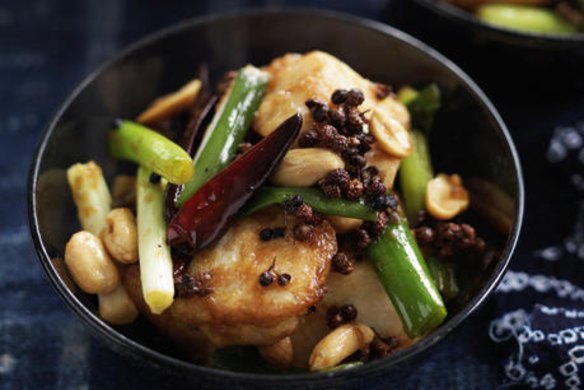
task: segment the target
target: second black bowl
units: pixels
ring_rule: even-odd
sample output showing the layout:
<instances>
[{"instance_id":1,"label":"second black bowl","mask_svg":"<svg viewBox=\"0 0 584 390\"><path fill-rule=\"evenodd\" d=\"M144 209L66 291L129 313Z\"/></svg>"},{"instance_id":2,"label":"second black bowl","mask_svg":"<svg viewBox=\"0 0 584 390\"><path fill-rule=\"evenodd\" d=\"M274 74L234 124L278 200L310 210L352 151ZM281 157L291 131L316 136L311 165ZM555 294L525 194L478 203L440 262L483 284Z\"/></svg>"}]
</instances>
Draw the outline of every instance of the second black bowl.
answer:
<instances>
[{"instance_id":1,"label":"second black bowl","mask_svg":"<svg viewBox=\"0 0 584 390\"><path fill-rule=\"evenodd\" d=\"M443 0L414 0L419 4L453 23L457 24L461 27L472 29L476 39L483 40L489 40L503 44L552 50L584 52L584 33L566 34L562 35L558 34L546 34L531 32L527 32L505 28L483 22L477 18L471 13L463 9L457 7Z\"/></svg>"},{"instance_id":2,"label":"second black bowl","mask_svg":"<svg viewBox=\"0 0 584 390\"><path fill-rule=\"evenodd\" d=\"M387 16L400 27L433 45L458 63L475 78L484 89L497 95L497 101L513 102L518 100L527 101L532 98L538 98L552 94L558 94L565 98L568 95L578 96L584 89L584 79L581 75L581 70L584 65L584 34L560 35L551 35L521 32L502 28L481 22L470 13L443 1L431 0L398 0L392 7L392 12Z\"/></svg>"}]
</instances>

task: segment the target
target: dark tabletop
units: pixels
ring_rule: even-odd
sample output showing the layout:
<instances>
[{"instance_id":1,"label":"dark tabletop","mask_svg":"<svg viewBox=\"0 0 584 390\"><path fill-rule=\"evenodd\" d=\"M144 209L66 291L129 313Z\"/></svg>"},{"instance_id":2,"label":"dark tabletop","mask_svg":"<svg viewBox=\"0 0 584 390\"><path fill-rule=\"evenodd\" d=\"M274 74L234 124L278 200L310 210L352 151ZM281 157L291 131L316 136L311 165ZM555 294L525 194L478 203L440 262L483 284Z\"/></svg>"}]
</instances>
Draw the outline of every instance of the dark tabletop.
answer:
<instances>
[{"instance_id":1,"label":"dark tabletop","mask_svg":"<svg viewBox=\"0 0 584 390\"><path fill-rule=\"evenodd\" d=\"M270 5L295 5L331 8L395 24L414 33L423 35L424 26L408 24L399 7L394 11L395 1L373 0L360 1L240 0L223 1L161 0L3 0L0 4L0 186L2 197L0 204L0 380L1 389L40 388L158 388L172 385L171 380L115 354L92 337L60 300L44 277L36 259L28 232L26 212L27 175L37 139L45 124L69 91L97 66L121 48L146 34L184 19L225 10ZM527 189L527 211L525 227L514 262L533 257L533 252L553 245L570 233L576 217L573 206L579 198L562 177L563 168L546 164L545 154L553 131L559 126L572 126L584 119L584 95L573 92L552 93L548 91L512 90L513 85L489 84L483 86L499 108L510 128L518 146L525 169ZM372 388L386 388L390 385L400 388L495 388L503 382L502 356L488 335L489 322L498 315L498 306L491 301L436 347L430 350L421 362L406 372L371 379L366 385ZM441 40L439 30L430 41L463 65L478 81L489 80L487 64L475 63L464 54L465 46Z\"/></svg>"}]
</instances>

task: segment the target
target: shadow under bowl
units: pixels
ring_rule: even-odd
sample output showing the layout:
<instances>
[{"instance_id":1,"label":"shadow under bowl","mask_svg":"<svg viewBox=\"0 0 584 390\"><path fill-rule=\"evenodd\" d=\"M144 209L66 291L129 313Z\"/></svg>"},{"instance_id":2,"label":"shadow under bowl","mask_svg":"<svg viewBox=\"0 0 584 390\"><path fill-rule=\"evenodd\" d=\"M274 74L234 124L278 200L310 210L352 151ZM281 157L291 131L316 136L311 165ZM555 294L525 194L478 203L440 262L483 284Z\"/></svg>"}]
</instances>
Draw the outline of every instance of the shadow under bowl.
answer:
<instances>
[{"instance_id":1,"label":"shadow under bowl","mask_svg":"<svg viewBox=\"0 0 584 390\"><path fill-rule=\"evenodd\" d=\"M66 100L41 137L30 173L28 201L30 228L40 263L53 286L72 311L102 340L115 350L147 365L181 377L183 383L227 384L302 387L325 384L331 386L353 379L374 375L408 362L444 337L476 309L495 288L509 261L519 234L523 210L523 185L519 161L509 133L497 112L483 93L460 69L429 47L407 35L386 25L344 15L306 10L265 10L195 19L164 30L148 37L133 45L90 75ZM107 155L106 132L116 117L131 118L156 97L178 86L194 76L198 63L208 63L213 75L218 78L225 71L238 68L248 63L259 65L267 64L275 57L290 52L306 52L314 49L326 51L338 57L369 79L394 85L437 83L443 92L444 104L433 131L431 146L437 171L459 172L465 178L474 177L490 183L500 191L507 202L509 229L498 237L500 255L465 287L462 301L450 310L450 315L443 325L418 343L387 358L375 361L353 370L316 374L276 375L230 372L197 365L185 360L144 321L121 327L112 327L97 317L95 297L76 290L63 272L62 258L66 241L79 228L74 205L67 185L65 171L73 163L94 160L101 165L108 181L126 167Z\"/></svg>"}]
</instances>

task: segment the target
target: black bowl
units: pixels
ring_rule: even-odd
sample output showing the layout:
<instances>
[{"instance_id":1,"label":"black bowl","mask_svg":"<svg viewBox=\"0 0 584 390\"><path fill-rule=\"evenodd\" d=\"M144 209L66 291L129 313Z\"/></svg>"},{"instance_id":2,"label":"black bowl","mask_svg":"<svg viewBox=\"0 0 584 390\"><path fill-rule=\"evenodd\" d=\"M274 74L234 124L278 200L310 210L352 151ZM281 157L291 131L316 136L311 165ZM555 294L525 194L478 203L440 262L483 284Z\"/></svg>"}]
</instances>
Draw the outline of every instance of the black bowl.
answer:
<instances>
[{"instance_id":1,"label":"black bowl","mask_svg":"<svg viewBox=\"0 0 584 390\"><path fill-rule=\"evenodd\" d=\"M405 11L399 25L442 50L478 77L485 88L495 84L514 96L524 96L533 95L534 90L543 94L559 91L563 94L567 91L581 92L584 88L584 80L581 76L581 70L584 65L584 33L565 35L524 32L500 27L483 22L470 13L444 1L430 0L401 0L400 5ZM524 88L528 89L530 93L523 93Z\"/></svg>"},{"instance_id":2,"label":"black bowl","mask_svg":"<svg viewBox=\"0 0 584 390\"><path fill-rule=\"evenodd\" d=\"M506 127L486 96L459 68L429 47L401 32L383 24L342 15L310 11L269 10L237 14L231 14L188 21L155 34L133 45L89 76L68 98L48 126L40 141L30 174L29 216L31 232L42 267L56 290L67 304L96 335L115 350L155 367L181 376L182 380L209 384L288 385L293 386L330 385L376 373L409 361L443 338L479 306L495 288L509 261L519 234L523 210L523 186L518 157ZM165 344L145 321L122 327L111 327L96 316L95 298L69 288L60 263L66 241L78 228L74 206L66 184L65 169L72 163L94 159L101 164L108 180L121 168L106 152L105 133L114 117L134 117L145 105L162 92L175 88L193 75L199 62L207 62L215 75L248 63L261 65L286 52L305 52L316 48L330 52L345 61L368 78L395 85L437 82L443 91L445 104L438 118L432 142L436 167L441 170L461 172L464 177L475 176L490 181L508 195L513 228L498 237L502 252L466 289L463 301L453 308L447 321L433 333L413 346L390 357L347 372L289 375L264 375L230 372L202 367L181 359L180 355Z\"/></svg>"}]
</instances>

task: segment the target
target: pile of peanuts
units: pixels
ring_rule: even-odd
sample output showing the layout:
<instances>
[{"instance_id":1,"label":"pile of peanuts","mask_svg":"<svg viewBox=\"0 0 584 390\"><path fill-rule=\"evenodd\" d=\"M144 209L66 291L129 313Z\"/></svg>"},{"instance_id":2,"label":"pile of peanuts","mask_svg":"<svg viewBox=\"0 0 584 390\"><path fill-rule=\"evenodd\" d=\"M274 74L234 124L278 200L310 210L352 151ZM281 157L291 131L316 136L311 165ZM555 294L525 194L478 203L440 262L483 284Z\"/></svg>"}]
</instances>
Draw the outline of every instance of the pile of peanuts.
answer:
<instances>
[{"instance_id":1,"label":"pile of peanuts","mask_svg":"<svg viewBox=\"0 0 584 390\"><path fill-rule=\"evenodd\" d=\"M85 164L75 164L67 172L69 182L78 212L78 217L83 230L72 235L65 248L64 260L71 277L78 287L87 294L98 294L100 317L109 323L119 325L133 322L138 315L138 311L121 283L120 270L124 265L138 262L137 226L135 216L128 207L111 209L111 196L100 167L92 161ZM132 182L125 180L126 185Z\"/></svg>"}]
</instances>

